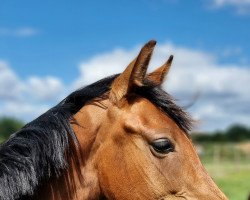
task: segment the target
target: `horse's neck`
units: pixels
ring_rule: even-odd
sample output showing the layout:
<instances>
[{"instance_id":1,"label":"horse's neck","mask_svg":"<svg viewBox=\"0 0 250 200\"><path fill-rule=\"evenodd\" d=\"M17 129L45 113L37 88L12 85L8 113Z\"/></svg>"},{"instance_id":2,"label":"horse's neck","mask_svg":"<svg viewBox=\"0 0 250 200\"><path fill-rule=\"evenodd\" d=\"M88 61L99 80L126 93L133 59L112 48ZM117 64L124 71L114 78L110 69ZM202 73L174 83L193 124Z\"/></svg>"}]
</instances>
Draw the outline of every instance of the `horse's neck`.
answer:
<instances>
[{"instance_id":1,"label":"horse's neck","mask_svg":"<svg viewBox=\"0 0 250 200\"><path fill-rule=\"evenodd\" d=\"M81 200L98 199L99 191L99 190L95 191L91 190L91 187L89 187L90 183L93 184L94 182L91 176L92 175L87 172L82 173L84 170L88 171L87 166L79 166L72 158L71 160L68 169L62 173L62 174L59 178L55 178L51 179L48 183L46 183L40 188L38 190L34 197L31 199L42 200Z\"/></svg>"},{"instance_id":2,"label":"horse's neck","mask_svg":"<svg viewBox=\"0 0 250 200\"><path fill-rule=\"evenodd\" d=\"M106 109L91 105L87 105L82 108L74 117L75 121L73 121L71 125L74 131L79 142L78 146L70 148L69 165L68 169L57 179L51 179L50 183L41 188L38 192L35 199L62 200L70 199L73 200L98 199L99 192L99 187L94 184L98 184L98 182L93 175L93 171L94 171L91 159L89 159L89 155L91 151L92 145L95 141L96 135L97 130L100 125L99 123Z\"/></svg>"}]
</instances>

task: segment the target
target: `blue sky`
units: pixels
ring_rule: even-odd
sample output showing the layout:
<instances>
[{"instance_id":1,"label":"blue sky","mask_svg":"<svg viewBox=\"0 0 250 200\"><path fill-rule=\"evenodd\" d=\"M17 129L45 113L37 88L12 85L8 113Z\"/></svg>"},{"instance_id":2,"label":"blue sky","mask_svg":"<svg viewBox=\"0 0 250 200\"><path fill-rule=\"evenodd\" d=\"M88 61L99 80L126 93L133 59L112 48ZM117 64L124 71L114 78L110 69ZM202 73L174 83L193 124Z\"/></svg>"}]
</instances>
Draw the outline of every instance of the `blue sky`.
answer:
<instances>
[{"instance_id":1,"label":"blue sky","mask_svg":"<svg viewBox=\"0 0 250 200\"><path fill-rule=\"evenodd\" d=\"M86 64L94 64L96 59L103 55L110 55L109 60L118 48L122 51L121 55L131 56L135 54L140 45L151 39L156 39L161 47L172 49L172 53L179 52L184 58L185 55L198 56L197 60L202 59L207 60L206 67L210 62L216 69L223 68L243 69L239 74L248 73L250 68L250 0L192 0L188 1L174 0L140 0L134 1L130 0L114 1L109 0L105 1L61 1L57 0L51 1L45 0L40 2L29 0L16 1L0 0L0 61L4 69L12 81L18 80L20 84L24 84L26 92L22 92L21 96L31 96L28 100L23 97L19 98L7 94L11 89L12 82L7 82L7 75L1 77L5 85L0 92L0 115L6 115L8 104L13 103L14 107L28 101L33 107L27 110L37 109L38 104L42 105L40 112L53 105L58 100L44 88L40 89L47 94L39 99L38 95L27 90L36 90L36 85L51 84L56 87L51 92L55 94L60 91L59 97L66 95L70 87L75 84L80 77L87 78L83 68L87 69ZM223 125L209 126L200 125L202 130L225 128L229 123ZM24 116L13 112L14 116L28 120L32 119L33 115ZM248 111L243 120L250 120ZM242 102L250 103L247 95ZM19 91L24 89L13 88L13 91ZM245 108L239 108L246 113ZM126 66L119 66L122 70ZM173 89L173 93L179 92ZM244 81L249 79L245 77ZM100 62L100 66L104 63Z\"/></svg>"}]
</instances>

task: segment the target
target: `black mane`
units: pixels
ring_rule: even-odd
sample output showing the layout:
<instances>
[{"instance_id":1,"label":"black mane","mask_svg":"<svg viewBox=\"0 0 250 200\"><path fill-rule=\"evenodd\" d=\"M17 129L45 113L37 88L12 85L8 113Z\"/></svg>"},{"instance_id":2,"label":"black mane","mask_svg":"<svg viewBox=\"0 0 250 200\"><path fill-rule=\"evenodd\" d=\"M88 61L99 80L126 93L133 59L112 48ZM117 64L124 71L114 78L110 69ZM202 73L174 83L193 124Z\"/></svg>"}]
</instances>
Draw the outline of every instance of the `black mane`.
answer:
<instances>
[{"instance_id":1,"label":"black mane","mask_svg":"<svg viewBox=\"0 0 250 200\"><path fill-rule=\"evenodd\" d=\"M108 77L72 93L56 106L51 109L33 121L24 126L21 130L15 133L4 143L0 145L0 200L14 200L26 195L32 195L41 182L48 179L53 175L60 176L61 171L67 168L67 160L65 157L65 152L73 141L77 145L76 137L70 125L70 121L75 114L88 102L109 92L110 86L113 81L118 75ZM181 108L176 105L168 94L159 88L150 86L138 88L134 91L139 95L148 99L158 107L178 124L180 128L187 133L191 127L191 121L188 116Z\"/></svg>"}]
</instances>

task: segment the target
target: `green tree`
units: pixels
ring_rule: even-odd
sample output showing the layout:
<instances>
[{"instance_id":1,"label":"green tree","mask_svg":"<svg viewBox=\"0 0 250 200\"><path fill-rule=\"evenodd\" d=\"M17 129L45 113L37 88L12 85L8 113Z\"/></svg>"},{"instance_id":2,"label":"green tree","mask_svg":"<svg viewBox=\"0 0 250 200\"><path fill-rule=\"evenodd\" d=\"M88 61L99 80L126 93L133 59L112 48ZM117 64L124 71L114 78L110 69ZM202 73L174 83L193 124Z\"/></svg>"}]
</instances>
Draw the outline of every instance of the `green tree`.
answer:
<instances>
[{"instance_id":1,"label":"green tree","mask_svg":"<svg viewBox=\"0 0 250 200\"><path fill-rule=\"evenodd\" d=\"M237 125L234 125L230 127L229 128L226 132L227 136L229 141L236 142L240 141L249 140L250 138L250 130L246 127L243 125L235 124Z\"/></svg>"},{"instance_id":2,"label":"green tree","mask_svg":"<svg viewBox=\"0 0 250 200\"><path fill-rule=\"evenodd\" d=\"M24 123L21 121L14 118L7 117L4 117L0 118L0 140L4 140L8 138L11 134L19 130L23 127Z\"/></svg>"},{"instance_id":3,"label":"green tree","mask_svg":"<svg viewBox=\"0 0 250 200\"><path fill-rule=\"evenodd\" d=\"M237 124L230 126L227 130L223 131L217 131L209 133L204 133L196 134L192 135L193 140L196 142L238 142L243 141L250 140L250 130L247 126L238 124Z\"/></svg>"}]
</instances>

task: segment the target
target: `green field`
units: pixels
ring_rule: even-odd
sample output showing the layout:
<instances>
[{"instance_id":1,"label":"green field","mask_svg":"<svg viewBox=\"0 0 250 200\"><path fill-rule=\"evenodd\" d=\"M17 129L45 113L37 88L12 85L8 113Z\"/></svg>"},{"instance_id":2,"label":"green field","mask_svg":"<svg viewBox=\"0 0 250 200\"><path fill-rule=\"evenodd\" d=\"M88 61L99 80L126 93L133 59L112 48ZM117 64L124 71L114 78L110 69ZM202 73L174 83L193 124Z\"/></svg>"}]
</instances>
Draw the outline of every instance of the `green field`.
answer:
<instances>
[{"instance_id":1,"label":"green field","mask_svg":"<svg viewBox=\"0 0 250 200\"><path fill-rule=\"evenodd\" d=\"M204 151L201 157L202 161L204 164L210 175L215 181L217 184L230 200L247 200L248 196L250 193L250 142L245 142L243 143L206 143L202 145Z\"/></svg>"},{"instance_id":2,"label":"green field","mask_svg":"<svg viewBox=\"0 0 250 200\"><path fill-rule=\"evenodd\" d=\"M250 193L250 162L248 163L237 163L239 164L227 162L226 163L214 164L205 164L205 166L209 173L215 181L217 184L230 200L247 200L247 198Z\"/></svg>"}]
</instances>

